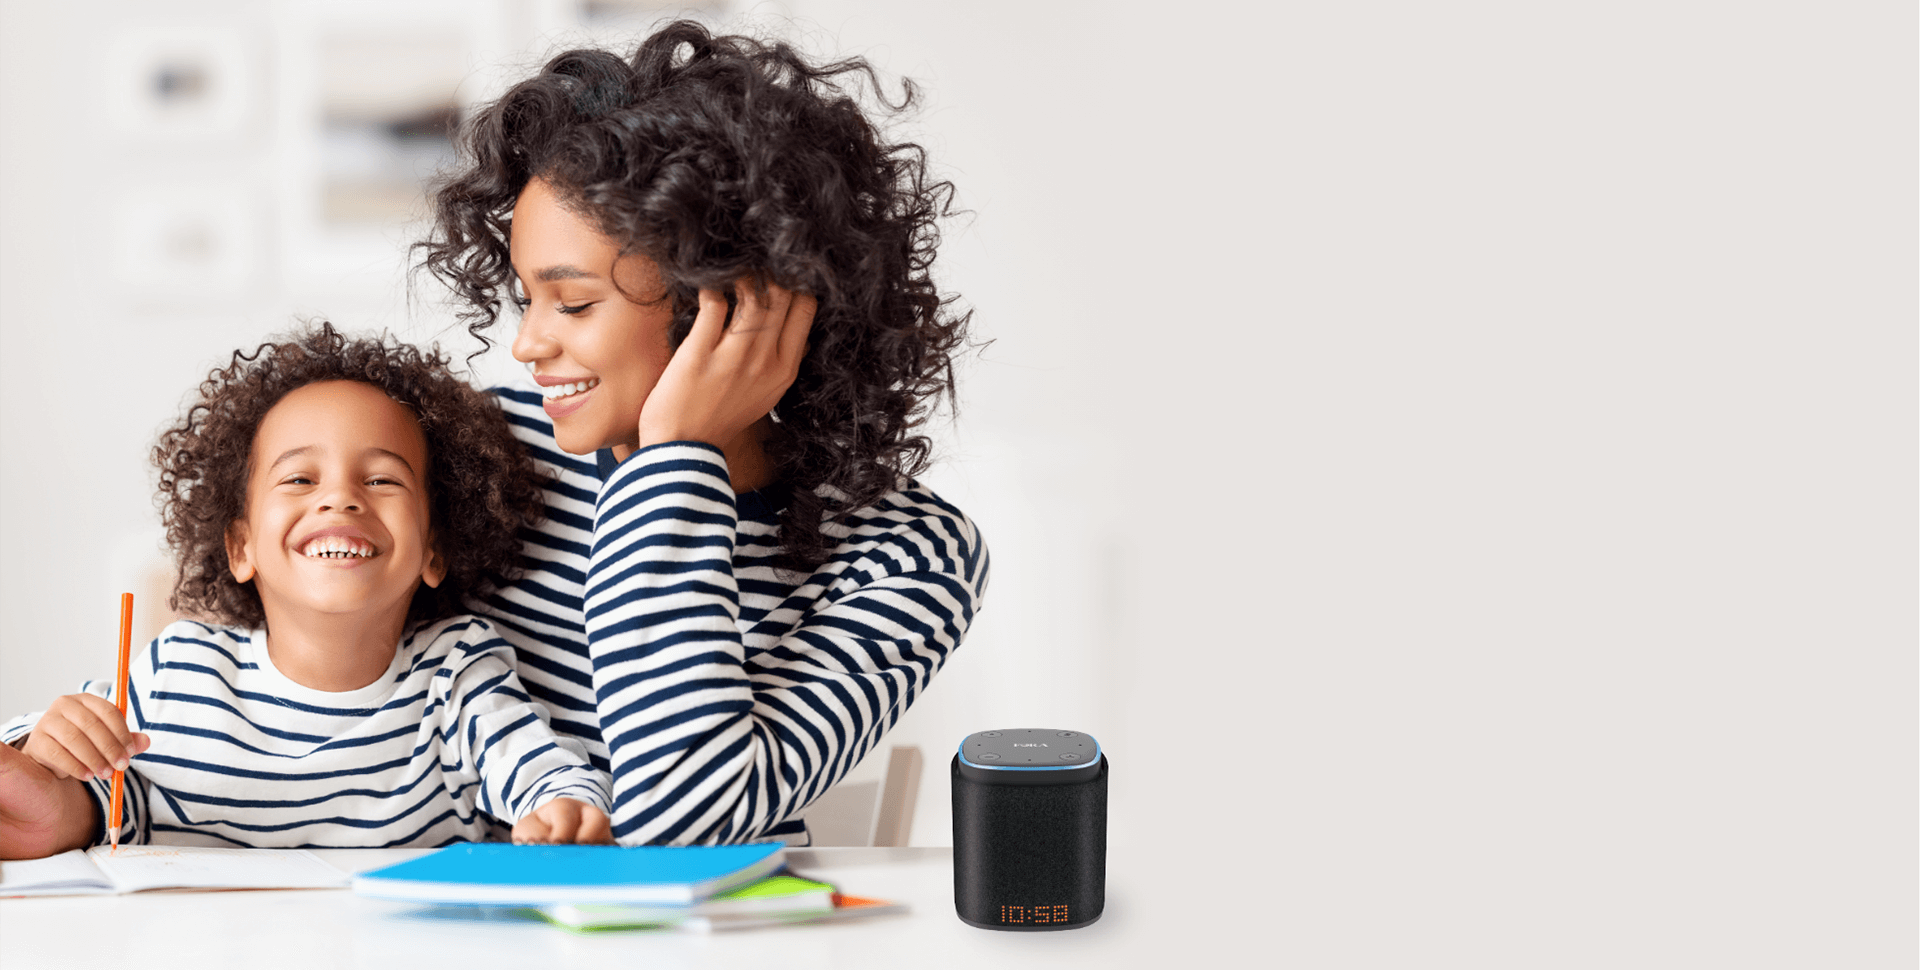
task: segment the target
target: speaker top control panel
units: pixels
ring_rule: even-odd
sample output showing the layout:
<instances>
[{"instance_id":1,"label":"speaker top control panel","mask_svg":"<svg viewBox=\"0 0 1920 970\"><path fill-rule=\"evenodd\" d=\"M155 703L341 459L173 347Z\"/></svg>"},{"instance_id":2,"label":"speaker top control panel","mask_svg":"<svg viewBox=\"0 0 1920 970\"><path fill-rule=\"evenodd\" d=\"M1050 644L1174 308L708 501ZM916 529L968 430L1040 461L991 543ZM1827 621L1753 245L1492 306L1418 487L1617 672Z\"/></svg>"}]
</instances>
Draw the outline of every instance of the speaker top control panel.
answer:
<instances>
[{"instance_id":1,"label":"speaker top control panel","mask_svg":"<svg viewBox=\"0 0 1920 970\"><path fill-rule=\"evenodd\" d=\"M1062 784L1088 780L1099 772L1103 756L1097 741L1086 733L1067 730L1034 728L1012 728L977 732L967 736L960 744L958 760L961 773L972 780L990 783L1019 784Z\"/></svg>"}]
</instances>

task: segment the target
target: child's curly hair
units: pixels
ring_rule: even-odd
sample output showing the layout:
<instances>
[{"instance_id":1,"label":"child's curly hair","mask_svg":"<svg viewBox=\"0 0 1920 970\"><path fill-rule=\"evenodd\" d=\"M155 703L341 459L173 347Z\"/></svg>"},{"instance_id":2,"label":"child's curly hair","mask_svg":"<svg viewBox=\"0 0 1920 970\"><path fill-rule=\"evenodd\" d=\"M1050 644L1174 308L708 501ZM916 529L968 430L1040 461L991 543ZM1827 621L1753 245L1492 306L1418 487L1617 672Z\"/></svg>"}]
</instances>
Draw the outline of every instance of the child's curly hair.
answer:
<instances>
[{"instance_id":1,"label":"child's curly hair","mask_svg":"<svg viewBox=\"0 0 1920 970\"><path fill-rule=\"evenodd\" d=\"M435 222L419 264L452 287L470 330L482 340L515 293L509 253L510 211L531 178L547 179L567 204L631 253L653 259L666 279L673 317L668 336L676 347L696 318L700 288L730 290L735 280L752 277L815 295L819 305L798 377L774 409L778 431L765 446L791 496L780 522L781 566L806 572L827 559L837 540L822 527L874 502L928 465L932 443L919 429L934 400L954 393L954 355L965 347L970 313L959 311L932 278L941 218L949 213L954 188L931 175L920 145L889 141L855 100L862 81L878 92L874 70L861 58L816 64L786 44L711 33L697 23L678 20L648 37L628 59L600 49L563 52L476 115L461 134L462 165L438 182L432 197ZM880 102L889 111L905 111L917 96L909 81L898 104Z\"/></svg>"},{"instance_id":2,"label":"child's curly hair","mask_svg":"<svg viewBox=\"0 0 1920 970\"><path fill-rule=\"evenodd\" d=\"M446 355L384 340L348 339L325 322L248 352L236 350L227 366L212 370L181 419L161 435L152 456L159 469L158 507L179 570L170 606L184 614L249 628L264 625L263 604L253 584L236 582L229 571L225 540L229 525L245 516L253 439L266 413L291 391L313 383L344 380L369 384L414 412L427 443L430 523L448 574L438 587L418 586L410 605L408 622L431 621L466 612L465 602L513 579L521 553L521 530L537 523L544 513L541 479L495 402L450 373Z\"/></svg>"}]
</instances>

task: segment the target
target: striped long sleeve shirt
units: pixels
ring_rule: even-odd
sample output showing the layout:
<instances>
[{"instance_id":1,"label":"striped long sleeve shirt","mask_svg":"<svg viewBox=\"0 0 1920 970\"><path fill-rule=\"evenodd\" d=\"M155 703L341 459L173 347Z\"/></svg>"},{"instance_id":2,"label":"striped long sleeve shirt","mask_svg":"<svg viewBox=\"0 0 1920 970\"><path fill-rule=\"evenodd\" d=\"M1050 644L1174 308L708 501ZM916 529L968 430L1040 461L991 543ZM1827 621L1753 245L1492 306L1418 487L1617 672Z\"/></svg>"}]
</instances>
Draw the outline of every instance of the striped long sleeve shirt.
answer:
<instances>
[{"instance_id":1,"label":"striped long sleeve shirt","mask_svg":"<svg viewBox=\"0 0 1920 970\"><path fill-rule=\"evenodd\" d=\"M616 463L608 451L580 458L560 452L535 392L495 390L516 434L551 478L546 487L547 521L524 538L524 578L473 607L489 616L515 648L528 693L552 709L555 729L580 739L595 762L613 774L613 832L622 844L714 844L777 836L803 844L805 829L793 816L871 751L960 644L985 591L989 560L977 530L961 512L912 481L828 530L839 541L828 561L806 576L777 571L779 497L776 489L734 495L722 451L704 443L656 444Z\"/></svg>"},{"instance_id":2,"label":"striped long sleeve shirt","mask_svg":"<svg viewBox=\"0 0 1920 970\"><path fill-rule=\"evenodd\" d=\"M427 847L502 837L509 824L556 797L568 797L608 809L605 775L590 766L576 742L557 737L516 680L511 649L484 620L465 615L417 628L402 640L385 675L368 686L348 692L325 692L301 686L274 669L262 633L182 621L173 624L134 658L129 683L128 727L152 735L153 745L128 768L121 842L244 847ZM0 740L12 742L28 733L39 715L30 715L0 727ZM89 782L104 839L109 782ZM110 681L89 681L84 690L110 699Z\"/></svg>"}]
</instances>

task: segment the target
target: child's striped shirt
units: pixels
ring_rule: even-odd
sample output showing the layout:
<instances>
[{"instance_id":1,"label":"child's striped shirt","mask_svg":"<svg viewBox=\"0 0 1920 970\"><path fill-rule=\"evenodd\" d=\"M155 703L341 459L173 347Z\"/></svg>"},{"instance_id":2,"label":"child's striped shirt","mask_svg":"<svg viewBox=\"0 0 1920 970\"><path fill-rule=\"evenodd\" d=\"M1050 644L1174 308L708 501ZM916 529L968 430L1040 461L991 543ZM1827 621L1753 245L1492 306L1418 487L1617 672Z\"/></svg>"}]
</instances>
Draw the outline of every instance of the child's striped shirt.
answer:
<instances>
[{"instance_id":1,"label":"child's striped shirt","mask_svg":"<svg viewBox=\"0 0 1920 970\"><path fill-rule=\"evenodd\" d=\"M128 775L121 842L189 845L316 848L430 846L503 837L507 824L560 795L608 809L605 775L588 764L576 741L557 737L514 675L511 649L484 619L462 616L419 627L403 639L388 670L371 685L348 692L324 692L299 685L274 669L262 633L182 621L171 625L134 658L130 680L129 728L152 735L151 749L133 759ZM30 731L37 714L0 728L0 740L12 741ZM109 782L90 782L103 832ZM111 682L95 680L82 689L109 698Z\"/></svg>"}]
</instances>

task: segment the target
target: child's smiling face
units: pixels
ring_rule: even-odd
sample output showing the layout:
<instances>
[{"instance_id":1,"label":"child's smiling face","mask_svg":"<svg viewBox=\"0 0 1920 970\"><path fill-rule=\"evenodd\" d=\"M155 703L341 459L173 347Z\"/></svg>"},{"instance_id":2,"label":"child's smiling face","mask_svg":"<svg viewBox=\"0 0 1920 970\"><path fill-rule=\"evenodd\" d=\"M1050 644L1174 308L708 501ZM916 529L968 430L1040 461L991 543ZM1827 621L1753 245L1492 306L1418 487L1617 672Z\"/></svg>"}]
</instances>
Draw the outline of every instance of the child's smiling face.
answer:
<instances>
[{"instance_id":1,"label":"child's smiling face","mask_svg":"<svg viewBox=\"0 0 1920 970\"><path fill-rule=\"evenodd\" d=\"M445 574L443 560L432 548L425 436L412 412L370 385L349 381L332 381L305 385L287 394L265 416L255 434L249 465L245 517L228 526L227 541L231 571L238 582L254 581L271 625L276 617L296 623L319 614L390 618L399 627L420 581L436 587Z\"/></svg>"}]
</instances>

